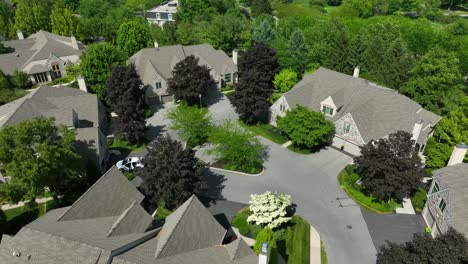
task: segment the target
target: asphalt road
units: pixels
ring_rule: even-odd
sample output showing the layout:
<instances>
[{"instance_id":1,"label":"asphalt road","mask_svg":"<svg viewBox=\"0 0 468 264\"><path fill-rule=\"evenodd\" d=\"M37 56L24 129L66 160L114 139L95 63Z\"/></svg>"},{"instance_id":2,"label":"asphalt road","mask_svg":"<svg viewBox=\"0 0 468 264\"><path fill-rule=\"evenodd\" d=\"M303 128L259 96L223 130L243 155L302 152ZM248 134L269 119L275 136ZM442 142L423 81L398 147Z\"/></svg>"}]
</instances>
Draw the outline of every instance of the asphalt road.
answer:
<instances>
[{"instance_id":1,"label":"asphalt road","mask_svg":"<svg viewBox=\"0 0 468 264\"><path fill-rule=\"evenodd\" d=\"M295 153L281 146L262 138L262 142L268 147L269 156L264 164L265 172L260 176L254 177L225 173L221 174L217 172L210 178L213 186L212 191L221 198L240 203L248 203L251 194L258 194L269 190L290 194L294 203L297 204L297 213L309 221L319 232L326 248L330 264L342 264L353 263L366 264L375 263L376 251L364 219L360 209L346 194L339 186L337 180L337 175L352 159L339 151L332 149L326 149L314 154L304 155ZM152 117L146 121L149 127L147 137L152 138L165 133L170 134L173 138L177 138L176 133L168 128L169 122L166 118L167 111L172 108L174 104L166 104L165 108L161 109ZM227 98L221 95L210 103L209 110L217 123L225 119L236 119L237 115L233 110Z\"/></svg>"}]
</instances>

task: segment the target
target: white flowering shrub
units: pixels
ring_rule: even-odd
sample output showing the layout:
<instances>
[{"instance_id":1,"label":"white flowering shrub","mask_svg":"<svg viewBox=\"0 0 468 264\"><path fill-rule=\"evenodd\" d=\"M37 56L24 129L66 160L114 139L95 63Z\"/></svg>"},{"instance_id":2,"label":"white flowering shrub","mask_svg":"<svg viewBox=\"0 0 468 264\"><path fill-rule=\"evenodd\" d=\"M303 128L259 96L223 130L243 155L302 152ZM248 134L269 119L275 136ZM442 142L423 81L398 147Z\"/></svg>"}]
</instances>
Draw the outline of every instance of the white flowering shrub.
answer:
<instances>
[{"instance_id":1,"label":"white flowering shrub","mask_svg":"<svg viewBox=\"0 0 468 264\"><path fill-rule=\"evenodd\" d=\"M284 223L290 221L291 217L287 217L287 208L291 206L291 196L286 194L281 194L277 195L268 191L263 194L257 195L251 195L251 199L249 203L250 204L249 208L252 213L247 219L247 222L256 224L264 227L266 226L272 229L278 227Z\"/></svg>"}]
</instances>

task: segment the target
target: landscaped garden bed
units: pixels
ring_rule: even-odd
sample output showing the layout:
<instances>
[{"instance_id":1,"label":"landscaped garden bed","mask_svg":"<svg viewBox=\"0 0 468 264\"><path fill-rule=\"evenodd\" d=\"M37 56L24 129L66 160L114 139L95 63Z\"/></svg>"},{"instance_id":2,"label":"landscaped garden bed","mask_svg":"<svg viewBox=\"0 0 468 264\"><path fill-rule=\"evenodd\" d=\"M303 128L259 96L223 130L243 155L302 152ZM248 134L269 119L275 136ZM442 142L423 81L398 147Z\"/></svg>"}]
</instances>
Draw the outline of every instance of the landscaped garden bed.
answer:
<instances>
[{"instance_id":1,"label":"landscaped garden bed","mask_svg":"<svg viewBox=\"0 0 468 264\"><path fill-rule=\"evenodd\" d=\"M209 166L215 168L227 170L231 171L244 173L254 175L256 175L262 172L263 171L263 167L255 167L247 169L239 168L233 165L226 164L226 163L221 160L219 160L215 162L210 164Z\"/></svg>"},{"instance_id":2,"label":"landscaped garden bed","mask_svg":"<svg viewBox=\"0 0 468 264\"><path fill-rule=\"evenodd\" d=\"M362 207L368 210L379 213L393 213L396 208L402 207L401 203L399 203L392 199L388 202L384 201L372 196L366 195L362 186L357 183L361 177L355 171L354 166L349 165L338 175L340 185L348 194L354 201Z\"/></svg>"},{"instance_id":3,"label":"landscaped garden bed","mask_svg":"<svg viewBox=\"0 0 468 264\"><path fill-rule=\"evenodd\" d=\"M310 224L298 215L294 215L289 223L283 226L273 230L273 235L277 247L275 251L282 256L282 258L286 260L288 264L305 264L310 262ZM239 211L232 221L232 226L238 228L240 233L245 236L251 238L256 239L258 235L263 229L261 226L247 222L247 217L253 213L248 208L244 208ZM271 263L277 263L277 259L271 256Z\"/></svg>"}]
</instances>

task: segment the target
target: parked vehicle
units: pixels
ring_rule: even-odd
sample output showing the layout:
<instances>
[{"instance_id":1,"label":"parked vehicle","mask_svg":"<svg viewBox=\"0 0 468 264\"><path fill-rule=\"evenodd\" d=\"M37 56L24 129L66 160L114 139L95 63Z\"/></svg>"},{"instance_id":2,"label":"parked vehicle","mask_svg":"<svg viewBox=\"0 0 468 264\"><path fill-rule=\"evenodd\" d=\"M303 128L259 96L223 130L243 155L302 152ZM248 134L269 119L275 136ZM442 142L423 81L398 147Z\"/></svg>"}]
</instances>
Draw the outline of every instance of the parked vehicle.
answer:
<instances>
[{"instance_id":1,"label":"parked vehicle","mask_svg":"<svg viewBox=\"0 0 468 264\"><path fill-rule=\"evenodd\" d=\"M122 171L131 172L135 170L137 168L142 168L145 166L141 163L142 157L130 157L123 160L118 161L116 164L117 168L121 170Z\"/></svg>"}]
</instances>

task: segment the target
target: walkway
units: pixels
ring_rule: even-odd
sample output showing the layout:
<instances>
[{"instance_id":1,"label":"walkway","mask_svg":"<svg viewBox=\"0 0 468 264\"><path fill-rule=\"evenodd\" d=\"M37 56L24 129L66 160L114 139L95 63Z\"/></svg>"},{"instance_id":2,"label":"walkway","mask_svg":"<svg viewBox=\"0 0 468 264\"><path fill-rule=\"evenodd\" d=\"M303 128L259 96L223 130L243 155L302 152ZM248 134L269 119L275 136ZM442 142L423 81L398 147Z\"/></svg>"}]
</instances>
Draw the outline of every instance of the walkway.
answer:
<instances>
[{"instance_id":1,"label":"walkway","mask_svg":"<svg viewBox=\"0 0 468 264\"><path fill-rule=\"evenodd\" d=\"M28 201L26 202L22 201L16 204L10 205L11 204L6 204L2 205L2 209L3 211L7 210L24 206ZM47 197L45 198L38 198L35 200L38 204L47 202L54 199L51 197Z\"/></svg>"}]
</instances>

